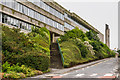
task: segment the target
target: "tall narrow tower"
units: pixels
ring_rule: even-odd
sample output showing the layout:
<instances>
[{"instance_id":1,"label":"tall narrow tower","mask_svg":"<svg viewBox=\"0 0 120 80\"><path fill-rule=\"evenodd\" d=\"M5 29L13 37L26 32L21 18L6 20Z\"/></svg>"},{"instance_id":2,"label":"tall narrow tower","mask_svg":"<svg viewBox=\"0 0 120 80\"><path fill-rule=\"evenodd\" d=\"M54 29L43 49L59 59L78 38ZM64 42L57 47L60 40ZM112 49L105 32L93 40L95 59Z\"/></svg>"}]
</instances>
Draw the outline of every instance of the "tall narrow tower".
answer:
<instances>
[{"instance_id":1,"label":"tall narrow tower","mask_svg":"<svg viewBox=\"0 0 120 80\"><path fill-rule=\"evenodd\" d=\"M105 41L106 45L110 48L110 32L109 25L105 24L106 27L105 32Z\"/></svg>"}]
</instances>

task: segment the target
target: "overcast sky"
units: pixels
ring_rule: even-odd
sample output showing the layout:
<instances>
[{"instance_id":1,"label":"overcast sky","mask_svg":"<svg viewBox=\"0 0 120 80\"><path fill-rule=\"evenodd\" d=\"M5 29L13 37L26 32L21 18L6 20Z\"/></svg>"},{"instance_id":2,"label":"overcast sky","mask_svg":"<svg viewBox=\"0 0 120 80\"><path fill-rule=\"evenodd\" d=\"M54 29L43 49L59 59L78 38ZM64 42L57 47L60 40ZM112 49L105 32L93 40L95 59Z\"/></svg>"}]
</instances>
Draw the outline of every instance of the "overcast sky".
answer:
<instances>
[{"instance_id":1,"label":"overcast sky","mask_svg":"<svg viewBox=\"0 0 120 80\"><path fill-rule=\"evenodd\" d=\"M85 20L100 31L101 33L105 34L105 24L108 24L110 28L110 45L111 49L117 48L118 46L118 0L54 0L58 3L64 7L68 10L72 11L70 12L75 12L77 14L82 18Z\"/></svg>"}]
</instances>

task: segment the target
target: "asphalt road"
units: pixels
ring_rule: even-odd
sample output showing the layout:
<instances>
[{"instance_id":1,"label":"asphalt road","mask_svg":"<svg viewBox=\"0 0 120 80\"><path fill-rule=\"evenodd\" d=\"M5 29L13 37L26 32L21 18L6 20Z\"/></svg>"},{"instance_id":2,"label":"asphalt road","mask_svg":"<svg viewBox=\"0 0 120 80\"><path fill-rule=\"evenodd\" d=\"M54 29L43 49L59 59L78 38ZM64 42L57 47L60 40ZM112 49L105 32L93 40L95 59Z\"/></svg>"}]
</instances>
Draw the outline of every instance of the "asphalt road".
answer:
<instances>
[{"instance_id":1,"label":"asphalt road","mask_svg":"<svg viewBox=\"0 0 120 80\"><path fill-rule=\"evenodd\" d=\"M75 79L82 78L88 78L88 79L89 80L89 78L95 78L94 79L98 78L96 79L100 78L98 79L102 78L114 78L118 75L117 71L118 73L118 63L116 58L110 58L106 59L100 60L85 64L76 66L77 67L73 67L66 69L57 69L56 71L54 70L49 73L48 73L41 75L36 76L28 78L26 79L30 80L28 79L34 79L49 78L67 78L65 79L70 78L77 78ZM91 65L89 66L86 65ZM73 68L78 68L76 69ZM72 70L69 69L74 69ZM109 80L111 79L107 79ZM84 66L86 67L83 67Z\"/></svg>"},{"instance_id":2,"label":"asphalt road","mask_svg":"<svg viewBox=\"0 0 120 80\"><path fill-rule=\"evenodd\" d=\"M88 66L88 67L77 70L67 73L60 75L58 75L62 77L60 78L100 78L109 77L107 78L114 76L116 76L116 73L118 66L117 60L114 58L112 58L103 62L101 62L97 64L90 66Z\"/></svg>"}]
</instances>

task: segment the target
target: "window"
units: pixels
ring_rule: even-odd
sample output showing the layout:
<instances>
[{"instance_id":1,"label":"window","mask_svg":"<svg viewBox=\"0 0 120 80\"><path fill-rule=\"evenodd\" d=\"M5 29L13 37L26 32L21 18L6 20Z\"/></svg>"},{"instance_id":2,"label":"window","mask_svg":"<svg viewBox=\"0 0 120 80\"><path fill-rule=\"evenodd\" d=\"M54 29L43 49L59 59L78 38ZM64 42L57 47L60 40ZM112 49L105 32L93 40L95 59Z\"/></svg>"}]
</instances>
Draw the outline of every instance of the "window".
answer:
<instances>
[{"instance_id":1,"label":"window","mask_svg":"<svg viewBox=\"0 0 120 80\"><path fill-rule=\"evenodd\" d=\"M26 14L25 13L25 6L22 6L22 13Z\"/></svg>"},{"instance_id":2,"label":"window","mask_svg":"<svg viewBox=\"0 0 120 80\"><path fill-rule=\"evenodd\" d=\"M11 4L12 2L12 9L15 9L15 2L16 1L12 0Z\"/></svg>"},{"instance_id":3,"label":"window","mask_svg":"<svg viewBox=\"0 0 120 80\"><path fill-rule=\"evenodd\" d=\"M28 16L30 16L31 12L30 14L30 9L28 7Z\"/></svg>"},{"instance_id":4,"label":"window","mask_svg":"<svg viewBox=\"0 0 120 80\"><path fill-rule=\"evenodd\" d=\"M28 25L28 30L31 31L31 25Z\"/></svg>"},{"instance_id":5,"label":"window","mask_svg":"<svg viewBox=\"0 0 120 80\"><path fill-rule=\"evenodd\" d=\"M43 15L40 15L40 18L43 23L44 19Z\"/></svg>"},{"instance_id":6,"label":"window","mask_svg":"<svg viewBox=\"0 0 120 80\"><path fill-rule=\"evenodd\" d=\"M14 2L15 6L15 10L19 11L18 10L19 7L17 6L19 6L17 2L16 1Z\"/></svg>"},{"instance_id":7,"label":"window","mask_svg":"<svg viewBox=\"0 0 120 80\"><path fill-rule=\"evenodd\" d=\"M6 5L6 0L1 0L3 5Z\"/></svg>"},{"instance_id":8,"label":"window","mask_svg":"<svg viewBox=\"0 0 120 80\"><path fill-rule=\"evenodd\" d=\"M49 18L45 17L45 23L48 24L48 19Z\"/></svg>"},{"instance_id":9,"label":"window","mask_svg":"<svg viewBox=\"0 0 120 80\"><path fill-rule=\"evenodd\" d=\"M22 22L22 29L25 29L25 24L26 23Z\"/></svg>"},{"instance_id":10,"label":"window","mask_svg":"<svg viewBox=\"0 0 120 80\"><path fill-rule=\"evenodd\" d=\"M15 19L11 18L11 25L14 25L14 20Z\"/></svg>"},{"instance_id":11,"label":"window","mask_svg":"<svg viewBox=\"0 0 120 80\"><path fill-rule=\"evenodd\" d=\"M17 26L17 23L16 25L17 21L15 18L14 21L13 25L16 26Z\"/></svg>"},{"instance_id":12,"label":"window","mask_svg":"<svg viewBox=\"0 0 120 80\"><path fill-rule=\"evenodd\" d=\"M28 8L24 6L24 10L25 10L24 12L27 16L28 14Z\"/></svg>"},{"instance_id":13,"label":"window","mask_svg":"<svg viewBox=\"0 0 120 80\"><path fill-rule=\"evenodd\" d=\"M23 22L19 21L19 28L22 28L22 23Z\"/></svg>"},{"instance_id":14,"label":"window","mask_svg":"<svg viewBox=\"0 0 120 80\"><path fill-rule=\"evenodd\" d=\"M7 17L8 16L4 15L4 23L7 23Z\"/></svg>"},{"instance_id":15,"label":"window","mask_svg":"<svg viewBox=\"0 0 120 80\"><path fill-rule=\"evenodd\" d=\"M34 18L37 19L37 12L34 12Z\"/></svg>"},{"instance_id":16,"label":"window","mask_svg":"<svg viewBox=\"0 0 120 80\"><path fill-rule=\"evenodd\" d=\"M30 9L29 12L30 10L30 17L34 18L34 11Z\"/></svg>"},{"instance_id":17,"label":"window","mask_svg":"<svg viewBox=\"0 0 120 80\"><path fill-rule=\"evenodd\" d=\"M19 10L22 14L22 6L19 2Z\"/></svg>"}]
</instances>

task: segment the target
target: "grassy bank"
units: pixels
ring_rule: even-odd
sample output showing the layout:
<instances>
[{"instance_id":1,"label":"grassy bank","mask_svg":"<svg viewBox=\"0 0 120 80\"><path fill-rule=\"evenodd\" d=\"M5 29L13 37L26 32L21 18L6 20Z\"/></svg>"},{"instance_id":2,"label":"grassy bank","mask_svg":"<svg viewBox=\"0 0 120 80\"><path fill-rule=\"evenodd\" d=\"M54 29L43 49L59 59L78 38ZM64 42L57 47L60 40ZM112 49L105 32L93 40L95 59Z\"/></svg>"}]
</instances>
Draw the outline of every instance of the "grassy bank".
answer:
<instances>
[{"instance_id":1,"label":"grassy bank","mask_svg":"<svg viewBox=\"0 0 120 80\"><path fill-rule=\"evenodd\" d=\"M50 35L49 31L45 28L37 28L37 27L32 29L32 32L25 34L20 32L20 29L17 29L13 28L13 29L6 27L8 26L0 26L1 27L2 27L2 71L4 74L3 78L25 78L25 77L37 75L47 71L49 67L50 63Z\"/></svg>"},{"instance_id":2,"label":"grassy bank","mask_svg":"<svg viewBox=\"0 0 120 80\"><path fill-rule=\"evenodd\" d=\"M96 32L90 30L90 31L85 33L77 28L76 28L72 30L67 32L66 34L60 37L59 41L61 49L63 54L64 60L64 67L69 67L79 64L91 61L105 58L114 56L114 52L110 50L106 44L102 43L97 35L97 33L94 33Z\"/></svg>"}]
</instances>

